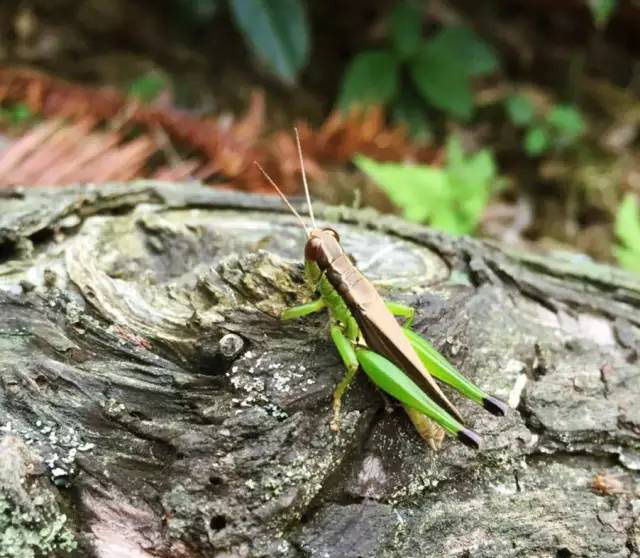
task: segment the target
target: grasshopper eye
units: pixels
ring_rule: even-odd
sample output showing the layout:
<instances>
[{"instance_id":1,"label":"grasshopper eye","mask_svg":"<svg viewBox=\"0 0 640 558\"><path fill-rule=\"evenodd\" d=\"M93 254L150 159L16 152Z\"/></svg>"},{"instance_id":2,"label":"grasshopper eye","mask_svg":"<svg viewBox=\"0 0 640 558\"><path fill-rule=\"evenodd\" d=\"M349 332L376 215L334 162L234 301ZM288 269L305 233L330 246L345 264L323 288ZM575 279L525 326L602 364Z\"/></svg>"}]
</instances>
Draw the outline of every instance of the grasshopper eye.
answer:
<instances>
[{"instance_id":1,"label":"grasshopper eye","mask_svg":"<svg viewBox=\"0 0 640 558\"><path fill-rule=\"evenodd\" d=\"M340 242L340 237L338 233L334 229L330 228L325 228L323 230L332 234L335 238L337 242Z\"/></svg>"},{"instance_id":2,"label":"grasshopper eye","mask_svg":"<svg viewBox=\"0 0 640 558\"><path fill-rule=\"evenodd\" d=\"M316 237L311 237L307 242L305 246L305 259L313 261L319 260L322 254L322 242L320 238Z\"/></svg>"}]
</instances>

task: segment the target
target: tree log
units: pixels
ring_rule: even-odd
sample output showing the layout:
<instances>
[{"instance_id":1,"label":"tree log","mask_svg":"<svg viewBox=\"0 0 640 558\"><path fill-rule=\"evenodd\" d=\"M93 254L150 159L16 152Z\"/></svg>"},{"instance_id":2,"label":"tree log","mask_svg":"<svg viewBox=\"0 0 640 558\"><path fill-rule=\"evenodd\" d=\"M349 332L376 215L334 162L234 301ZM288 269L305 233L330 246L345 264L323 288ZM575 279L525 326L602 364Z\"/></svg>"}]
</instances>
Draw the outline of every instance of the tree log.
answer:
<instances>
[{"instance_id":1,"label":"tree log","mask_svg":"<svg viewBox=\"0 0 640 558\"><path fill-rule=\"evenodd\" d=\"M540 256L465 237L453 237L372 212L318 206L317 215L334 226L359 267L389 297L417 308L416 327L470 378L514 407L506 418L500 419L453 395L469 424L483 436L484 447L475 453L449 438L436 454L418 438L403 412L380 396L362 373L357 376L344 401L340 433L329 429L332 392L344 369L329 339L325 313L285 324L277 318L283 307L309 299L302 277L303 232L276 200L203 187L147 182L92 187L3 191L0 207L0 556L186 557L404 557L623 557L640 556L640 279L575 255Z\"/></svg>"}]
</instances>

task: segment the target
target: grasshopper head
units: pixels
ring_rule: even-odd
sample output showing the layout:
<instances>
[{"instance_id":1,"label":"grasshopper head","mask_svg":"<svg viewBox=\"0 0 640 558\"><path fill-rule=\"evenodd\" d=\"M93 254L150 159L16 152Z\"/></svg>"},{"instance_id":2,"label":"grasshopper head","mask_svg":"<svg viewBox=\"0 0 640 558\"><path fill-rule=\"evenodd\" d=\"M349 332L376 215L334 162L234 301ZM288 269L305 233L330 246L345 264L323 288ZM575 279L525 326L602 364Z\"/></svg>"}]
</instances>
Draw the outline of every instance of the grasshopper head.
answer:
<instances>
[{"instance_id":1,"label":"grasshopper head","mask_svg":"<svg viewBox=\"0 0 640 558\"><path fill-rule=\"evenodd\" d=\"M325 270L335 259L344 253L339 241L339 236L337 232L330 228L325 228L321 229L314 229L310 232L308 241L305 246L305 259L312 261L317 263L321 270Z\"/></svg>"}]
</instances>

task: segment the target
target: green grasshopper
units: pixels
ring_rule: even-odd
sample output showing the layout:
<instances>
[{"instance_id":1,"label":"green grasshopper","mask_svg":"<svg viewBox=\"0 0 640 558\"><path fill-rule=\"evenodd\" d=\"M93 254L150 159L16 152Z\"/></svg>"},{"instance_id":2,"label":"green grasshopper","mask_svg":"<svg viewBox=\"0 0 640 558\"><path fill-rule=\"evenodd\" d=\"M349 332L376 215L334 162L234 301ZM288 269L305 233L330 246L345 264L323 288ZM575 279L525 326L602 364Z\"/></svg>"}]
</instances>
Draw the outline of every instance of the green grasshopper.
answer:
<instances>
[{"instance_id":1,"label":"green grasshopper","mask_svg":"<svg viewBox=\"0 0 640 558\"><path fill-rule=\"evenodd\" d=\"M310 199L299 138L296 130L297 147L308 209L313 228L309 230L300 216L274 182L257 162L258 167L302 225L308 238L305 247L305 281L320 297L312 302L286 309L281 317L285 320L296 319L328 308L331 320L330 335L348 371L334 390L332 430L338 431L342 397L360 366L379 388L401 402L418 432L436 450L446 431L468 446L477 449L480 445L480 437L473 431L465 427L460 413L444 394L432 376L447 384L495 415L505 416L507 405L497 398L487 394L464 377L427 341L410 329L415 313L411 307L383 300L373 285L361 274L342 249L338 233L330 228L317 228ZM405 321L402 327L394 316L402 317Z\"/></svg>"}]
</instances>

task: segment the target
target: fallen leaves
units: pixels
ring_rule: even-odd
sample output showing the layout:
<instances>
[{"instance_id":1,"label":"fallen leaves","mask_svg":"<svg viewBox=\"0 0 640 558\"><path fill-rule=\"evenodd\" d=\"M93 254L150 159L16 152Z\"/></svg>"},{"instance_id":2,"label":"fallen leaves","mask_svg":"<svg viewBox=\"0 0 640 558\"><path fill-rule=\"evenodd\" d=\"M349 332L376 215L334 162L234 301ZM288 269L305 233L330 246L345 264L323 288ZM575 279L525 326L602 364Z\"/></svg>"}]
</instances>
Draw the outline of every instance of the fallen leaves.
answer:
<instances>
[{"instance_id":1,"label":"fallen leaves","mask_svg":"<svg viewBox=\"0 0 640 558\"><path fill-rule=\"evenodd\" d=\"M115 90L95 88L68 82L28 69L0 67L0 103L25 103L33 113L42 117L42 121L11 142L0 154L0 186L45 184L50 185L150 177L168 180L192 179L218 183L248 191L272 191L253 163L257 159L287 193L297 192L300 184L300 168L293 134L290 129L264 134L266 103L263 91L254 92L245 113L238 118L200 115L173 107L169 103L143 104ZM334 112L316 129L304 121L297 122L304 154L307 174L312 180L325 177L325 169L348 164L356 153L364 154L381 161L433 161L439 154L431 149L416 147L409 139L403 126L388 126L380 107L343 113Z\"/></svg>"}]
</instances>

